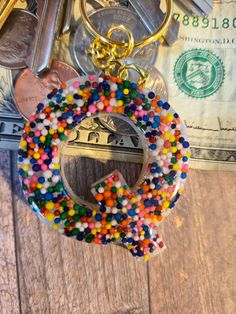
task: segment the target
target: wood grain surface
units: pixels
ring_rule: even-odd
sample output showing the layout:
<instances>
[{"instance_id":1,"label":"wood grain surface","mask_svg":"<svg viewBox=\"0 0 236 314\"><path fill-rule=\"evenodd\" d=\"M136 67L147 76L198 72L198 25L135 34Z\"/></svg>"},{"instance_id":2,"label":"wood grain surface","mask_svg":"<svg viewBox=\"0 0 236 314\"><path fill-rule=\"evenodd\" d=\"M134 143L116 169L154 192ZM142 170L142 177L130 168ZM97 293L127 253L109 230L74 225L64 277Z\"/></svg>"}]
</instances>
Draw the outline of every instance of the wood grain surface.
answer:
<instances>
[{"instance_id":1,"label":"wood grain surface","mask_svg":"<svg viewBox=\"0 0 236 314\"><path fill-rule=\"evenodd\" d=\"M213 314L236 314L236 220L235 216L236 206L236 173L200 171L191 170L186 188L174 211L161 226L160 232L168 248L162 254L153 258L147 263L134 259L129 252L119 246L111 245L103 247L78 242L60 235L42 223L25 203L18 178L15 153L0 151L0 211L1 215L0 226L0 313L27 314L39 313L66 314L150 314ZM88 187L93 182L116 168L121 170L129 184L134 184L140 172L140 165L125 164L116 162L105 164L101 161L93 162L87 159L78 160L69 156L66 160L66 173L71 186L76 193L83 194L85 198L92 200Z\"/></svg>"}]
</instances>

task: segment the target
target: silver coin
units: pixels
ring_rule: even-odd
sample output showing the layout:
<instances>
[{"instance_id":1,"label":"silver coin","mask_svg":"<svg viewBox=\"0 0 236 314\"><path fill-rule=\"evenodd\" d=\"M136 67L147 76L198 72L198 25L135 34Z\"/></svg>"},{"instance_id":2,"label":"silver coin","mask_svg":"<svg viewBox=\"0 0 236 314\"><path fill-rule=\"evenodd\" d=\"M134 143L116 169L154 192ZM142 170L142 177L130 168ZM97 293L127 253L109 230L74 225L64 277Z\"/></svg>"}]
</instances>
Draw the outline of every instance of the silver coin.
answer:
<instances>
[{"instance_id":1,"label":"silver coin","mask_svg":"<svg viewBox=\"0 0 236 314\"><path fill-rule=\"evenodd\" d=\"M133 136L137 135L137 134L132 126L127 122L122 119L116 118L117 117L112 117L108 115L103 115L103 116L99 118L99 120L104 127L105 127L112 132L123 135L128 136Z\"/></svg>"},{"instance_id":2,"label":"silver coin","mask_svg":"<svg viewBox=\"0 0 236 314\"><path fill-rule=\"evenodd\" d=\"M98 31L105 35L112 26L121 24L128 28L132 33L136 42L149 35L149 34L142 23L137 16L137 14L124 7L106 7L89 14L89 18ZM85 52L94 38L88 31L83 23L81 17L78 21L77 29L71 34L71 52L72 58L75 63L84 74L98 74L102 71L94 65L90 56ZM133 63L145 68L151 64L154 64L157 56L157 48L156 44L151 44L142 48L136 48L130 56L124 62L128 64ZM117 31L113 33L113 38L121 41L126 39L125 34Z\"/></svg>"},{"instance_id":3,"label":"silver coin","mask_svg":"<svg viewBox=\"0 0 236 314\"><path fill-rule=\"evenodd\" d=\"M35 35L35 32L38 21L37 17L29 11L18 9L14 9L3 26L0 32L0 65L9 69L17 69L25 67L25 60L29 53L30 45Z\"/></svg>"}]
</instances>

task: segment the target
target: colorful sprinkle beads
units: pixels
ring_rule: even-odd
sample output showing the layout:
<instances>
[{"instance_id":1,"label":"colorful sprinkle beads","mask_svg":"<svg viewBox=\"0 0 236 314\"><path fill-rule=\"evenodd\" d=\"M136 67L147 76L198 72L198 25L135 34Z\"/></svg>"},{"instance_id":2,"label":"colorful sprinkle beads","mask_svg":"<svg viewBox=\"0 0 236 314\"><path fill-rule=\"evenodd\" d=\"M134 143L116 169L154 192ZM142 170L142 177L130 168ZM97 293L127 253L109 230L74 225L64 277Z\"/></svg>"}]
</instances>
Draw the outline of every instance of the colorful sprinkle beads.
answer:
<instances>
[{"instance_id":1,"label":"colorful sprinkle beads","mask_svg":"<svg viewBox=\"0 0 236 314\"><path fill-rule=\"evenodd\" d=\"M170 212L182 191L185 180L187 176L190 153L189 144L184 133L184 129L179 117L167 102L163 102L155 93L127 80L114 77L98 77L91 75L69 81L51 92L44 101L38 104L37 109L26 124L20 143L18 165L22 186L25 196L35 212L54 229L67 236L89 243L103 244L116 243L125 245L135 257L143 257L147 260L151 253L158 253L163 249L164 245L158 233L158 225ZM132 189L128 187L120 172L116 170L92 186L92 190L98 205L88 209L84 204L74 201L63 185L60 168L60 152L71 131L85 118L100 113L108 113L120 115L132 122L141 131L139 136L143 137L145 160L142 176L138 182L138 187Z\"/></svg>"}]
</instances>

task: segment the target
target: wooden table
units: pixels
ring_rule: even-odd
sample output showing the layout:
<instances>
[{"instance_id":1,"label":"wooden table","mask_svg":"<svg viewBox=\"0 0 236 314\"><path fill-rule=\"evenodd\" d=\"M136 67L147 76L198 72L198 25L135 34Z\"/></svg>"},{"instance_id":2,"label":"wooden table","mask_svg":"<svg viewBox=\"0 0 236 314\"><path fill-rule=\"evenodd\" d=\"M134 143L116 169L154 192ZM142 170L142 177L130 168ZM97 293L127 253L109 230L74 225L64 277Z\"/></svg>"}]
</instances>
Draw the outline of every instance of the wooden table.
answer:
<instances>
[{"instance_id":1,"label":"wooden table","mask_svg":"<svg viewBox=\"0 0 236 314\"><path fill-rule=\"evenodd\" d=\"M161 233L168 249L148 262L137 262L126 249L113 245L103 247L77 242L56 233L41 222L25 203L18 179L15 153L0 152L0 210L1 214L0 225L0 314L22 313L26 314L39 313L68 314L73 313L90 314L120 314L153 313L196 314L207 313L236 314L236 218L236 173L213 172L194 170L190 171L188 183L182 197L173 212L161 226ZM85 164L80 164L68 159L68 170L76 183L81 185L83 181L80 174L86 172L92 183L95 176L99 177L101 165L89 166ZM139 168L128 170L126 174L134 178Z\"/></svg>"}]
</instances>

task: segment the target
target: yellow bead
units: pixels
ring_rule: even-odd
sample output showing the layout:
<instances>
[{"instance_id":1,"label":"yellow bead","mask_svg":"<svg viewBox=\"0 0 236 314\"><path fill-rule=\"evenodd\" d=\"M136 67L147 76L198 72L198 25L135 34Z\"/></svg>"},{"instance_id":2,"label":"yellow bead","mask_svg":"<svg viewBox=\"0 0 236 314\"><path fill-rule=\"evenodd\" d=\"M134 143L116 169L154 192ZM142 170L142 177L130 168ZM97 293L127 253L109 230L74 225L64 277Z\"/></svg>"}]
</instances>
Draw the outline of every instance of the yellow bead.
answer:
<instances>
[{"instance_id":1,"label":"yellow bead","mask_svg":"<svg viewBox=\"0 0 236 314\"><path fill-rule=\"evenodd\" d=\"M168 208L169 206L169 202L168 201L164 201L162 204L163 209L164 208Z\"/></svg>"},{"instance_id":2,"label":"yellow bead","mask_svg":"<svg viewBox=\"0 0 236 314\"><path fill-rule=\"evenodd\" d=\"M43 184L39 183L37 185L38 190L39 188L40 190L43 186Z\"/></svg>"},{"instance_id":3,"label":"yellow bead","mask_svg":"<svg viewBox=\"0 0 236 314\"><path fill-rule=\"evenodd\" d=\"M165 132L164 137L168 139L172 136L171 135L169 132Z\"/></svg>"},{"instance_id":4,"label":"yellow bead","mask_svg":"<svg viewBox=\"0 0 236 314\"><path fill-rule=\"evenodd\" d=\"M185 155L189 158L191 156L191 152L189 150L188 153L187 151Z\"/></svg>"},{"instance_id":5,"label":"yellow bead","mask_svg":"<svg viewBox=\"0 0 236 314\"><path fill-rule=\"evenodd\" d=\"M68 213L70 216L74 216L76 212L75 211L74 209L70 209L68 212Z\"/></svg>"},{"instance_id":6,"label":"yellow bead","mask_svg":"<svg viewBox=\"0 0 236 314\"><path fill-rule=\"evenodd\" d=\"M20 142L20 144L21 148L25 148L27 145L27 141L23 140Z\"/></svg>"},{"instance_id":7,"label":"yellow bead","mask_svg":"<svg viewBox=\"0 0 236 314\"><path fill-rule=\"evenodd\" d=\"M66 96L67 101L69 102L74 100L74 99L73 95L70 94Z\"/></svg>"},{"instance_id":8,"label":"yellow bead","mask_svg":"<svg viewBox=\"0 0 236 314\"><path fill-rule=\"evenodd\" d=\"M64 128L60 126L58 128L58 132L63 133L64 132Z\"/></svg>"},{"instance_id":9,"label":"yellow bead","mask_svg":"<svg viewBox=\"0 0 236 314\"><path fill-rule=\"evenodd\" d=\"M98 234L99 233L101 232L101 228L97 228L96 230Z\"/></svg>"},{"instance_id":10,"label":"yellow bead","mask_svg":"<svg viewBox=\"0 0 236 314\"><path fill-rule=\"evenodd\" d=\"M51 222L52 221L54 220L54 216L55 217L53 213L47 213L49 214L45 214L47 215L45 216L47 221Z\"/></svg>"},{"instance_id":11,"label":"yellow bead","mask_svg":"<svg viewBox=\"0 0 236 314\"><path fill-rule=\"evenodd\" d=\"M174 164L173 167L174 172L175 171L179 170L179 165L178 164Z\"/></svg>"},{"instance_id":12,"label":"yellow bead","mask_svg":"<svg viewBox=\"0 0 236 314\"><path fill-rule=\"evenodd\" d=\"M122 100L118 100L117 103L118 106L123 106L123 101Z\"/></svg>"},{"instance_id":13,"label":"yellow bead","mask_svg":"<svg viewBox=\"0 0 236 314\"><path fill-rule=\"evenodd\" d=\"M120 235L119 232L115 232L114 234L114 238L117 239L121 236Z\"/></svg>"},{"instance_id":14,"label":"yellow bead","mask_svg":"<svg viewBox=\"0 0 236 314\"><path fill-rule=\"evenodd\" d=\"M106 229L109 229L107 230L111 229L112 225L111 227L111 224L106 224Z\"/></svg>"},{"instance_id":15,"label":"yellow bead","mask_svg":"<svg viewBox=\"0 0 236 314\"><path fill-rule=\"evenodd\" d=\"M119 195L123 195L124 189L122 188L118 188L117 193Z\"/></svg>"},{"instance_id":16,"label":"yellow bead","mask_svg":"<svg viewBox=\"0 0 236 314\"><path fill-rule=\"evenodd\" d=\"M83 95L83 91L82 90L78 90L78 95L82 96Z\"/></svg>"},{"instance_id":17,"label":"yellow bead","mask_svg":"<svg viewBox=\"0 0 236 314\"><path fill-rule=\"evenodd\" d=\"M145 235L145 231L141 231L140 233L141 235Z\"/></svg>"},{"instance_id":18,"label":"yellow bead","mask_svg":"<svg viewBox=\"0 0 236 314\"><path fill-rule=\"evenodd\" d=\"M97 212L95 209L92 211L92 216L95 216Z\"/></svg>"},{"instance_id":19,"label":"yellow bead","mask_svg":"<svg viewBox=\"0 0 236 314\"><path fill-rule=\"evenodd\" d=\"M127 247L130 251L132 249L132 245L130 244L128 244Z\"/></svg>"},{"instance_id":20,"label":"yellow bead","mask_svg":"<svg viewBox=\"0 0 236 314\"><path fill-rule=\"evenodd\" d=\"M171 113L168 113L166 117L169 122L173 121L174 117Z\"/></svg>"},{"instance_id":21,"label":"yellow bead","mask_svg":"<svg viewBox=\"0 0 236 314\"><path fill-rule=\"evenodd\" d=\"M54 169L60 169L60 165L61 164L58 163L54 164Z\"/></svg>"},{"instance_id":22,"label":"yellow bead","mask_svg":"<svg viewBox=\"0 0 236 314\"><path fill-rule=\"evenodd\" d=\"M24 165L23 169L26 171L28 171L30 167L29 165Z\"/></svg>"},{"instance_id":23,"label":"yellow bead","mask_svg":"<svg viewBox=\"0 0 236 314\"><path fill-rule=\"evenodd\" d=\"M47 208L45 209L52 210L54 207L54 203L52 201L48 201L45 206Z\"/></svg>"},{"instance_id":24,"label":"yellow bead","mask_svg":"<svg viewBox=\"0 0 236 314\"><path fill-rule=\"evenodd\" d=\"M33 159L39 159L40 158L40 154L38 153L34 153L33 157L35 158Z\"/></svg>"},{"instance_id":25,"label":"yellow bead","mask_svg":"<svg viewBox=\"0 0 236 314\"><path fill-rule=\"evenodd\" d=\"M46 139L46 137L44 136L40 136L40 142L44 143Z\"/></svg>"},{"instance_id":26,"label":"yellow bead","mask_svg":"<svg viewBox=\"0 0 236 314\"><path fill-rule=\"evenodd\" d=\"M65 209L61 206L57 209L61 212L65 211L63 210Z\"/></svg>"},{"instance_id":27,"label":"yellow bead","mask_svg":"<svg viewBox=\"0 0 236 314\"><path fill-rule=\"evenodd\" d=\"M176 147L172 147L171 150L172 153L176 153L177 152L177 148Z\"/></svg>"},{"instance_id":28,"label":"yellow bead","mask_svg":"<svg viewBox=\"0 0 236 314\"><path fill-rule=\"evenodd\" d=\"M128 95L129 93L129 89L125 88L123 91L123 93L124 95Z\"/></svg>"},{"instance_id":29,"label":"yellow bead","mask_svg":"<svg viewBox=\"0 0 236 314\"><path fill-rule=\"evenodd\" d=\"M57 230L58 228L58 224L56 224L54 223L52 227L53 227L54 230Z\"/></svg>"},{"instance_id":30,"label":"yellow bead","mask_svg":"<svg viewBox=\"0 0 236 314\"><path fill-rule=\"evenodd\" d=\"M49 134L53 135L55 132L55 130L54 129L50 129L49 132Z\"/></svg>"},{"instance_id":31,"label":"yellow bead","mask_svg":"<svg viewBox=\"0 0 236 314\"><path fill-rule=\"evenodd\" d=\"M91 232L91 234L96 235L97 232L96 229L92 229Z\"/></svg>"},{"instance_id":32,"label":"yellow bead","mask_svg":"<svg viewBox=\"0 0 236 314\"><path fill-rule=\"evenodd\" d=\"M146 261L150 259L150 254L146 253L144 255L144 260Z\"/></svg>"},{"instance_id":33,"label":"yellow bead","mask_svg":"<svg viewBox=\"0 0 236 314\"><path fill-rule=\"evenodd\" d=\"M175 136L171 135L169 138L170 142L174 142L175 140Z\"/></svg>"},{"instance_id":34,"label":"yellow bead","mask_svg":"<svg viewBox=\"0 0 236 314\"><path fill-rule=\"evenodd\" d=\"M168 153L168 149L167 148L163 148L162 150L163 154L167 154Z\"/></svg>"}]
</instances>

